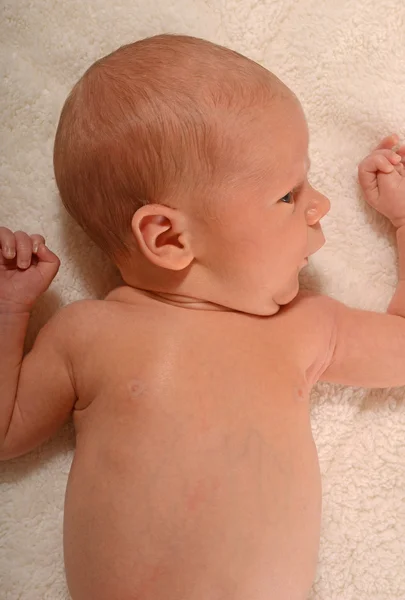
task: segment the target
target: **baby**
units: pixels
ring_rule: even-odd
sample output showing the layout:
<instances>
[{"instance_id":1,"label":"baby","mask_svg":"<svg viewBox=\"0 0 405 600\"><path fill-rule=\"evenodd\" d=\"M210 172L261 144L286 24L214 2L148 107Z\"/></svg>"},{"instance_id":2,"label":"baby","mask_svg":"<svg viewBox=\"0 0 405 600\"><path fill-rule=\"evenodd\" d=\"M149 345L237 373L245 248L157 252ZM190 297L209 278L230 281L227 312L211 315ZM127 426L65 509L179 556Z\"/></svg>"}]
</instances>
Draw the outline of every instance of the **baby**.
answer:
<instances>
[{"instance_id":1,"label":"baby","mask_svg":"<svg viewBox=\"0 0 405 600\"><path fill-rule=\"evenodd\" d=\"M56 276L60 263L41 235L0 228L0 458L4 461L28 452L52 436L73 413L77 441L65 500L64 551L67 581L72 600L306 600L316 571L321 519L321 486L319 466L310 424L309 392L317 380L375 388L405 385L405 148L395 134L387 138L359 164L359 178L366 200L398 228L400 282L386 314L356 310L330 298L299 289L299 272L325 243L320 222L330 209L329 200L308 183L308 125L297 97L272 73L238 53L197 38L162 34L123 47L93 64L71 91L63 109L56 136L54 158L56 180L65 208L116 264L125 283L101 300L83 300L64 307L42 328L31 351L23 358L24 339L32 306Z\"/></svg>"}]
</instances>

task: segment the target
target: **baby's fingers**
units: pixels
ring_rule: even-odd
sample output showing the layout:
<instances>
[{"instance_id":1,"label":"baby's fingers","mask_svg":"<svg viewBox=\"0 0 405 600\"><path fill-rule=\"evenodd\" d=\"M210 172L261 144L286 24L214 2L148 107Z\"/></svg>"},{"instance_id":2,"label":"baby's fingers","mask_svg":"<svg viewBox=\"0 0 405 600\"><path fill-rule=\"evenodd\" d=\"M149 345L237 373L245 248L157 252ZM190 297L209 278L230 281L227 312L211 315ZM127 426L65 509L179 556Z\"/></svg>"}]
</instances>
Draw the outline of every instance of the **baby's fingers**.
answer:
<instances>
[{"instance_id":1,"label":"baby's fingers","mask_svg":"<svg viewBox=\"0 0 405 600\"><path fill-rule=\"evenodd\" d=\"M402 160L405 158L405 145L400 145L395 151L397 154L401 156Z\"/></svg>"},{"instance_id":2,"label":"baby's fingers","mask_svg":"<svg viewBox=\"0 0 405 600\"><path fill-rule=\"evenodd\" d=\"M14 233L6 227L0 227L0 244L2 253L5 258L10 259L14 259L16 251L15 248L15 240Z\"/></svg>"},{"instance_id":3,"label":"baby's fingers","mask_svg":"<svg viewBox=\"0 0 405 600\"><path fill-rule=\"evenodd\" d=\"M57 255L52 252L45 244L41 243L38 248L37 253L36 253L39 260L36 269L42 274L44 281L50 282L54 278L58 271L60 266L60 260Z\"/></svg>"},{"instance_id":4,"label":"baby's fingers","mask_svg":"<svg viewBox=\"0 0 405 600\"><path fill-rule=\"evenodd\" d=\"M39 247L41 243L44 244L45 244L45 239L42 235L38 234L33 234L30 236L33 244L33 253L37 253Z\"/></svg>"},{"instance_id":5,"label":"baby's fingers","mask_svg":"<svg viewBox=\"0 0 405 600\"><path fill-rule=\"evenodd\" d=\"M16 252L17 260L17 266L22 269L26 269L30 266L31 262L32 254L32 241L29 235L22 231L17 231L14 233L15 239Z\"/></svg>"},{"instance_id":6,"label":"baby's fingers","mask_svg":"<svg viewBox=\"0 0 405 600\"><path fill-rule=\"evenodd\" d=\"M401 157L393 151L385 149L387 150L379 150L374 152L369 155L359 164L358 169L359 182L364 189L367 189L375 185L378 172L390 173L395 169L394 165L400 164Z\"/></svg>"},{"instance_id":7,"label":"baby's fingers","mask_svg":"<svg viewBox=\"0 0 405 600\"><path fill-rule=\"evenodd\" d=\"M358 179L366 200L370 205L375 207L380 197L379 183L378 176L382 174L390 174L396 171L397 166L401 161L401 157L391 150L386 149L375 151L368 156L358 165ZM399 175L395 172L397 176Z\"/></svg>"},{"instance_id":8,"label":"baby's fingers","mask_svg":"<svg viewBox=\"0 0 405 600\"><path fill-rule=\"evenodd\" d=\"M385 137L376 147L374 150L391 149L399 142L399 138L397 134L395 133L389 136Z\"/></svg>"}]
</instances>

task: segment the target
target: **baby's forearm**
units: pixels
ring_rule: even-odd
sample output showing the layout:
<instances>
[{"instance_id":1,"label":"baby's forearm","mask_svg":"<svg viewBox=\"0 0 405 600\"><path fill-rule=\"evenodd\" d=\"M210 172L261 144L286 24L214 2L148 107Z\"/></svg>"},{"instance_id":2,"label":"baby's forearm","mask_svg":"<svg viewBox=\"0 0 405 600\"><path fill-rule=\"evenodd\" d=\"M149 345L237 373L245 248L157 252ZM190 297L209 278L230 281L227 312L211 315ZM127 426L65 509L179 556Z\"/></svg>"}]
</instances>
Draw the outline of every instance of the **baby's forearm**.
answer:
<instances>
[{"instance_id":1,"label":"baby's forearm","mask_svg":"<svg viewBox=\"0 0 405 600\"><path fill-rule=\"evenodd\" d=\"M7 433L13 412L23 358L24 348L24 343L30 315L29 312L19 313L14 313L7 310L2 310L0 306L0 449L3 444Z\"/></svg>"},{"instance_id":2,"label":"baby's forearm","mask_svg":"<svg viewBox=\"0 0 405 600\"><path fill-rule=\"evenodd\" d=\"M403 226L397 229L396 236L398 247L399 262L398 275L398 282L396 290L387 310L387 313L400 316L405 317L405 226Z\"/></svg>"}]
</instances>

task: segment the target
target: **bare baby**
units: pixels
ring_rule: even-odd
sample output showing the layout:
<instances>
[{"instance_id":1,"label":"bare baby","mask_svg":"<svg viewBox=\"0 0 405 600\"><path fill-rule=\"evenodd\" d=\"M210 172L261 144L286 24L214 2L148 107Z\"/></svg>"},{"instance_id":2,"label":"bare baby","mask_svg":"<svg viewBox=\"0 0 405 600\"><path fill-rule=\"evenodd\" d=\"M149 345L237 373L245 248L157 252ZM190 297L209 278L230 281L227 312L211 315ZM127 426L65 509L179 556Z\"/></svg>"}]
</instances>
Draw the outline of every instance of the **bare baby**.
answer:
<instances>
[{"instance_id":1,"label":"bare baby","mask_svg":"<svg viewBox=\"0 0 405 600\"><path fill-rule=\"evenodd\" d=\"M326 242L319 222L331 208L329 200L309 184L308 127L299 99L275 75L240 54L200 39L164 34L124 46L93 64L74 87L63 108L55 140L54 163L56 180L65 208L117 266L125 283L100 300L84 300L62 307L41 330L30 353L22 355L31 308L56 275L61 264L42 236L0 227L0 458L4 461L28 452L49 438L73 415L77 443L65 497L64 550L67 585L74 600L306 600L315 576L321 525L321 484L318 458L310 427L309 398L312 385L319 381L378 388L405 385L405 209L404 148L395 134L386 138L359 164L359 178L366 200L397 227L400 280L386 315L349 308L334 299L299 289L299 271Z\"/></svg>"}]
</instances>

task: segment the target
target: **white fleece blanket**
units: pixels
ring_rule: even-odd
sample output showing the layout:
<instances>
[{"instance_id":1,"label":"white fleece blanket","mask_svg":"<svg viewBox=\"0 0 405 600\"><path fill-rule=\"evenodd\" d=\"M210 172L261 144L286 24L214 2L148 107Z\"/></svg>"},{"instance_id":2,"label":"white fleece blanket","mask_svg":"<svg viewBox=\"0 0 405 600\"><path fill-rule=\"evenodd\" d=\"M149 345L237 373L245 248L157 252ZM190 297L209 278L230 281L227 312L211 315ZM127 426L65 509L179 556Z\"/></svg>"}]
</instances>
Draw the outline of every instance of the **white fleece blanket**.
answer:
<instances>
[{"instance_id":1,"label":"white fleece blanket","mask_svg":"<svg viewBox=\"0 0 405 600\"><path fill-rule=\"evenodd\" d=\"M123 44L161 31L191 34L227 45L264 64L286 82L299 96L306 112L311 134L312 182L331 198L332 209L323 222L327 242L302 275L302 285L333 296L351 306L384 312L396 287L396 240L387 221L364 204L357 185L357 163L385 135L395 131L405 138L405 5L398 0L244 0L73 0L2 0L0 28L1 94L0 103L1 184L0 223L10 228L43 233L50 247L61 257L62 267L49 292L38 303L31 320L27 348L46 319L60 306L84 297L100 297L119 282L116 272L65 213L58 203L52 168L53 136L62 104L73 83L94 60ZM405 417L404 388L373 390L318 384L312 394L312 424L323 476L323 521L319 567L310 600L405 600ZM0 513L0 596L2 600L55 600L68 598L64 577L62 549L63 498L75 443L71 423L44 446L21 458L0 464L1 482Z\"/></svg>"}]
</instances>

